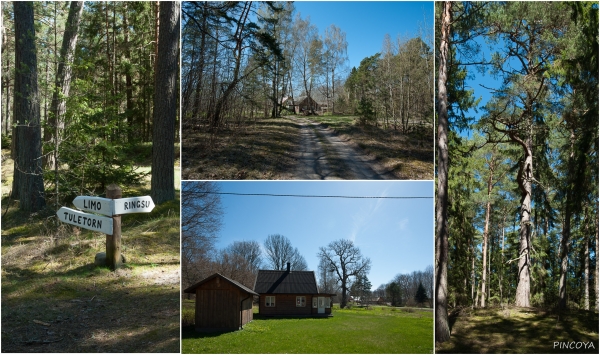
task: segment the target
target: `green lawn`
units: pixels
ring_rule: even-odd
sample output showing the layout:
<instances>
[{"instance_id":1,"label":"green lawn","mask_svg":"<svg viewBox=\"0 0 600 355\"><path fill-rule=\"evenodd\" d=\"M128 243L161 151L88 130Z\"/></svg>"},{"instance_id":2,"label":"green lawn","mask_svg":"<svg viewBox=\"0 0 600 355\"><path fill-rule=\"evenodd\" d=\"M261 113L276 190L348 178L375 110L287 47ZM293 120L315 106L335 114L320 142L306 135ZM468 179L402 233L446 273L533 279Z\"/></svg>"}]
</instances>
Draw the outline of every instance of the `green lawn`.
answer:
<instances>
[{"instance_id":1,"label":"green lawn","mask_svg":"<svg viewBox=\"0 0 600 355\"><path fill-rule=\"evenodd\" d=\"M245 326L243 330L224 333L203 334L195 331L193 326L184 326L182 333L182 353L189 353L433 353L433 312L429 310L418 310L384 307L374 307L370 310L355 308L342 310L336 307L331 318L316 318L256 319ZM186 306L189 301L184 301L184 315Z\"/></svg>"}]
</instances>

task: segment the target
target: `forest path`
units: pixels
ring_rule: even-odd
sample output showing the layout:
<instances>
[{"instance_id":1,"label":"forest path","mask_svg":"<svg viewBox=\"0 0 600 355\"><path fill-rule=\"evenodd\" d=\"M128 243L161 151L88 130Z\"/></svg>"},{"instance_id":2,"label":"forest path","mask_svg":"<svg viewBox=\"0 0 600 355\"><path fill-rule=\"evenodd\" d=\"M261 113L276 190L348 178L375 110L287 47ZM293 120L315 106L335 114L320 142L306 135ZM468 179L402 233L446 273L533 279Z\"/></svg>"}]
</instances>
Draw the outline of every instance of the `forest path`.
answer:
<instances>
[{"instance_id":1,"label":"forest path","mask_svg":"<svg viewBox=\"0 0 600 355\"><path fill-rule=\"evenodd\" d=\"M297 166L293 174L293 179L312 180L330 180L339 179L374 180L393 179L390 175L377 166L374 159L363 154L349 142L340 138L328 128L320 124L312 122L302 117L288 117L300 126L300 132L301 138L300 145L295 153Z\"/></svg>"}]
</instances>

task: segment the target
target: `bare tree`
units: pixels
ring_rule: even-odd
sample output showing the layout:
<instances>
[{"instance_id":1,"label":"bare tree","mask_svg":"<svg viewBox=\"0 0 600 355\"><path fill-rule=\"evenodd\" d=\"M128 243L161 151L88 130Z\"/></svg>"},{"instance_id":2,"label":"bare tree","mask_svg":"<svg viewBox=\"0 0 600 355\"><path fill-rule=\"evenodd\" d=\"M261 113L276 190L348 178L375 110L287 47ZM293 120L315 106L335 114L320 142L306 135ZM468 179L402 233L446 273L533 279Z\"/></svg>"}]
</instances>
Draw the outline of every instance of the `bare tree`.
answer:
<instances>
[{"instance_id":1,"label":"bare tree","mask_svg":"<svg viewBox=\"0 0 600 355\"><path fill-rule=\"evenodd\" d=\"M218 191L218 187L215 183L207 181L187 181L182 183L181 216L181 258L183 282L190 285L209 275L212 271L211 261L214 250L214 244L221 226L223 213L219 195L213 193Z\"/></svg>"},{"instance_id":2,"label":"bare tree","mask_svg":"<svg viewBox=\"0 0 600 355\"><path fill-rule=\"evenodd\" d=\"M263 263L262 258L262 253L260 244L256 241L236 241L227 248L227 252L233 255L238 256L242 258L247 262L248 266L253 274L257 273L259 269L261 269Z\"/></svg>"},{"instance_id":3,"label":"bare tree","mask_svg":"<svg viewBox=\"0 0 600 355\"><path fill-rule=\"evenodd\" d=\"M290 262L291 266L291 270L296 270L301 271L307 269L307 263L303 256L299 253L298 249L293 247L289 239L282 235L278 234L269 235L265 241L264 245L267 256L267 261L272 269L277 270L285 270L287 267L287 263Z\"/></svg>"},{"instance_id":4,"label":"bare tree","mask_svg":"<svg viewBox=\"0 0 600 355\"><path fill-rule=\"evenodd\" d=\"M338 293L339 289L335 272L330 268L328 260L321 259L318 266L319 286L320 292L331 293Z\"/></svg>"},{"instance_id":5,"label":"bare tree","mask_svg":"<svg viewBox=\"0 0 600 355\"><path fill-rule=\"evenodd\" d=\"M326 95L327 103L330 108L329 104L331 101L331 112L334 113L335 93L335 76L336 70L340 68L347 59L347 47L346 34L338 27L334 24L331 24L327 29L326 27L323 42L325 46L325 59ZM329 87L329 74L331 71L331 91Z\"/></svg>"},{"instance_id":6,"label":"bare tree","mask_svg":"<svg viewBox=\"0 0 600 355\"><path fill-rule=\"evenodd\" d=\"M326 247L320 247L318 257L327 262L331 270L335 271L338 280L341 284L342 292L340 307L344 309L347 303L348 284L350 277L355 277L360 274L366 274L370 271L371 263L370 259L363 257L358 247L354 246L354 244L351 240L342 239L332 242Z\"/></svg>"},{"instance_id":7,"label":"bare tree","mask_svg":"<svg viewBox=\"0 0 600 355\"><path fill-rule=\"evenodd\" d=\"M252 270L252 266L250 262L241 255L231 251L232 245L216 254L215 260L213 264L211 273L217 272L224 276L232 279L250 288L254 286L256 275Z\"/></svg>"}]
</instances>

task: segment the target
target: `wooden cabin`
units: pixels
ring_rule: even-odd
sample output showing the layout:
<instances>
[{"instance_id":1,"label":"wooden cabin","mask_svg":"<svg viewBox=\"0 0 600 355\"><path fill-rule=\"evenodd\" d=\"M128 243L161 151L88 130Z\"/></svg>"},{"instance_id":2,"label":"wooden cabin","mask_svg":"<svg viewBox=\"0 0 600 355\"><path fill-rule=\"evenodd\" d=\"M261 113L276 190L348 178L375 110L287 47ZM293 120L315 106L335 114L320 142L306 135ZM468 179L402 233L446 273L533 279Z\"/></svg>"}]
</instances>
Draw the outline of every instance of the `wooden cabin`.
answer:
<instances>
[{"instance_id":1,"label":"wooden cabin","mask_svg":"<svg viewBox=\"0 0 600 355\"><path fill-rule=\"evenodd\" d=\"M292 111L296 114L301 114L318 113L321 109L321 105L309 96L301 96L293 99L290 97L285 97L282 102L282 105L286 107L290 111Z\"/></svg>"},{"instance_id":2,"label":"wooden cabin","mask_svg":"<svg viewBox=\"0 0 600 355\"><path fill-rule=\"evenodd\" d=\"M195 306L195 331L206 332L229 331L242 329L243 325L253 320L253 314L252 305L254 296L259 296L254 291L236 281L216 273L184 290L185 293L193 293L196 295Z\"/></svg>"},{"instance_id":3,"label":"wooden cabin","mask_svg":"<svg viewBox=\"0 0 600 355\"><path fill-rule=\"evenodd\" d=\"M331 316L331 310L332 306L331 297L336 295L334 294L319 293L315 276L314 271L291 271L289 262L286 270L282 271L278 270L259 270L254 287L254 291L259 294L259 315L264 316Z\"/></svg>"}]
</instances>

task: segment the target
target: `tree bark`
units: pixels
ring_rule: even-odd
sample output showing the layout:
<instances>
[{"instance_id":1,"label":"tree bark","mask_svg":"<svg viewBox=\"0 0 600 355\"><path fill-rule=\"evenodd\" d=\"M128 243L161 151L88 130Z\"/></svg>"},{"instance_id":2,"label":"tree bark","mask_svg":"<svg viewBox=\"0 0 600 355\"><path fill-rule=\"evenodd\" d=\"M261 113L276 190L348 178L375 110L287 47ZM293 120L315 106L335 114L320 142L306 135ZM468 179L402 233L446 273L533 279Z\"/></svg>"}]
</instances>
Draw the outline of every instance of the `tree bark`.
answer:
<instances>
[{"instance_id":1,"label":"tree bark","mask_svg":"<svg viewBox=\"0 0 600 355\"><path fill-rule=\"evenodd\" d=\"M438 124L437 133L438 139L437 143L438 163L437 169L438 173L438 179L436 209L436 246L435 250L436 258L436 289L435 334L435 342L444 342L450 339L450 329L448 319L447 300L448 232L447 218L448 200L448 147L447 143L448 119L447 75L449 44L451 33L451 20L452 2L446 0L443 4L443 11L441 15L441 23L440 60L438 78Z\"/></svg>"},{"instance_id":2,"label":"tree bark","mask_svg":"<svg viewBox=\"0 0 600 355\"><path fill-rule=\"evenodd\" d=\"M44 188L42 170L42 158L40 112L40 105L38 93L37 74L37 53L35 41L35 35L33 3L29 2L14 2L15 36L15 63L18 63L15 72L15 82L14 115L17 124L13 136L15 143L14 175L12 193L12 197L20 200L20 209L24 211L33 212L41 210L45 205Z\"/></svg>"},{"instance_id":3,"label":"tree bark","mask_svg":"<svg viewBox=\"0 0 600 355\"><path fill-rule=\"evenodd\" d=\"M573 183L572 174L574 171L574 149L575 133L571 128L570 136L571 144L569 158L568 157L567 188L565 206L565 212L562 235L560 243L560 256L561 264L559 284L559 309L567 309L567 301L566 280L568 269L568 254L569 250L568 245L570 237L571 227L571 218L573 213L572 204L573 200L572 195Z\"/></svg>"},{"instance_id":4,"label":"tree bark","mask_svg":"<svg viewBox=\"0 0 600 355\"><path fill-rule=\"evenodd\" d=\"M127 67L125 72L126 92L126 115L128 129L127 132L128 142L132 142L136 135L134 131L134 112L133 91L132 72L131 67ZM131 64L131 53L129 41L129 34L128 11L127 2L123 2L123 22L122 26L124 35L124 54L127 62Z\"/></svg>"},{"instance_id":5,"label":"tree bark","mask_svg":"<svg viewBox=\"0 0 600 355\"><path fill-rule=\"evenodd\" d=\"M482 256L483 261L482 270L481 299L480 307L486 307L486 284L487 276L486 272L487 262L487 252L489 233L489 225L491 206L491 194L493 187L493 175L494 171L493 160L493 155L488 162L489 167L489 171L487 191L486 211L484 229L483 237Z\"/></svg>"},{"instance_id":6,"label":"tree bark","mask_svg":"<svg viewBox=\"0 0 600 355\"><path fill-rule=\"evenodd\" d=\"M596 284L596 305L595 309L597 313L598 311L598 218L594 218L595 220L594 224L595 224L596 244L596 270L594 271L595 275L594 277L594 281ZM598 211L598 204L596 204L596 211Z\"/></svg>"},{"instance_id":7,"label":"tree bark","mask_svg":"<svg viewBox=\"0 0 600 355\"><path fill-rule=\"evenodd\" d=\"M48 169L54 169L56 202L58 207L59 195L58 170L58 151L61 141L60 135L65 126L65 122L63 117L66 112L66 99L69 95L72 75L72 65L76 46L81 15L83 11L83 1L75 2L70 3L69 11L62 42L58 67L56 75L48 123L49 128L48 131L49 140L53 142L54 149L53 154L48 156L47 165Z\"/></svg>"},{"instance_id":8,"label":"tree bark","mask_svg":"<svg viewBox=\"0 0 600 355\"><path fill-rule=\"evenodd\" d=\"M175 198L174 183L174 151L175 125L178 108L178 81L179 67L178 69L180 30L179 2L160 2L160 17L159 46L155 84L153 127L152 173L151 184L151 196L157 205Z\"/></svg>"},{"instance_id":9,"label":"tree bark","mask_svg":"<svg viewBox=\"0 0 600 355\"><path fill-rule=\"evenodd\" d=\"M518 279L518 283L515 298L515 303L517 307L530 307L530 246L531 224L530 216L531 214L531 204L533 169L533 156L531 131L525 143L525 155L518 178L519 184L522 190L520 231L519 244Z\"/></svg>"},{"instance_id":10,"label":"tree bark","mask_svg":"<svg viewBox=\"0 0 600 355\"><path fill-rule=\"evenodd\" d=\"M589 267L590 263L589 246L589 236L585 235L585 244L584 259L585 257L584 266L584 277L584 307L585 311L590 309L589 296L589 281L590 271Z\"/></svg>"}]
</instances>

